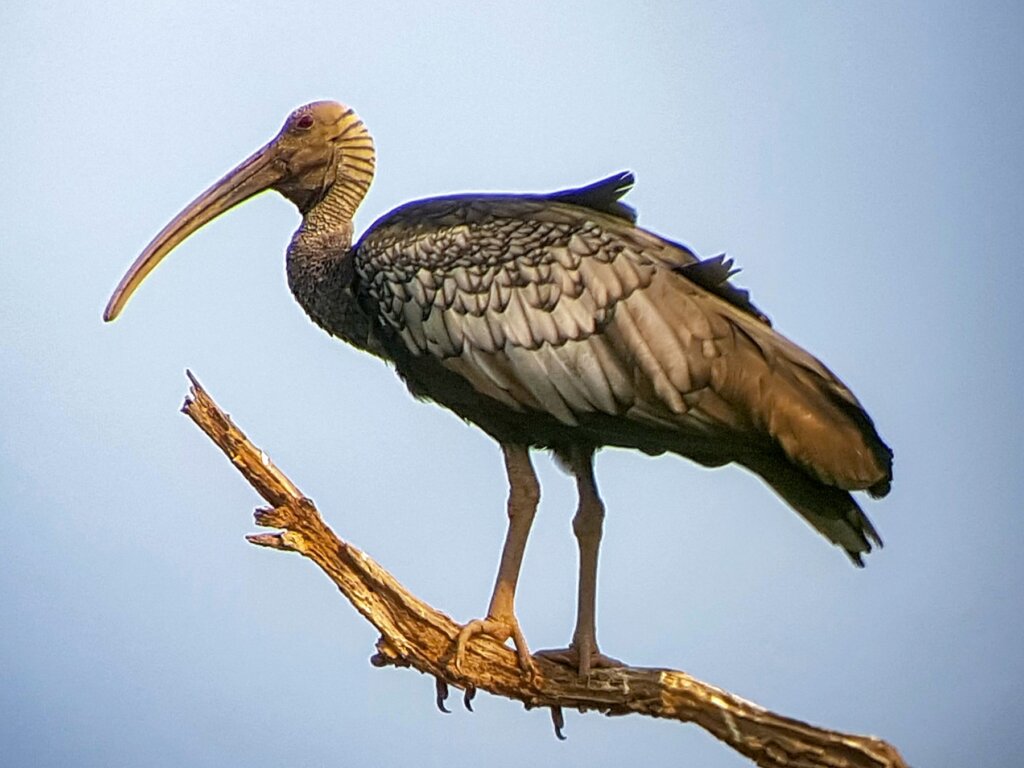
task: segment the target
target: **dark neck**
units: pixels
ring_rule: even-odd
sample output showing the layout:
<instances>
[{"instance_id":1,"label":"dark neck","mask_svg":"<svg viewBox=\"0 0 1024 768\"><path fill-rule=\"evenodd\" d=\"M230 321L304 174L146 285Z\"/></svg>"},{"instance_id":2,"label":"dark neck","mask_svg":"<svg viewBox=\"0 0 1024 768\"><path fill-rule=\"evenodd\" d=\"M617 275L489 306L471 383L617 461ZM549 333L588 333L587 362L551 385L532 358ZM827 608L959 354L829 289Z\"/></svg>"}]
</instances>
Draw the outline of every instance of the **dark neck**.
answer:
<instances>
[{"instance_id":1,"label":"dark neck","mask_svg":"<svg viewBox=\"0 0 1024 768\"><path fill-rule=\"evenodd\" d=\"M352 225L350 221L334 222L328 227L314 216L307 216L293 237L287 253L286 268L289 287L298 302L315 323L331 334L358 348L376 355L382 355L373 330L374 322L359 306L355 294L354 251L352 247Z\"/></svg>"}]
</instances>

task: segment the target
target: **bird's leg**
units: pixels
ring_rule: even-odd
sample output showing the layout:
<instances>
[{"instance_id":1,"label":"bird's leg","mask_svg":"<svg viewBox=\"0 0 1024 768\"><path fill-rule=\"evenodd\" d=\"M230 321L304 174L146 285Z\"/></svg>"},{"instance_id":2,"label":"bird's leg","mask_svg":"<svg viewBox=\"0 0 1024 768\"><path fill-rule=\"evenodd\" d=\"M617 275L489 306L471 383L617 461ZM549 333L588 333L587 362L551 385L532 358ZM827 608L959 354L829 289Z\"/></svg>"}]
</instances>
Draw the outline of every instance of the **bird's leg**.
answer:
<instances>
[{"instance_id":1,"label":"bird's leg","mask_svg":"<svg viewBox=\"0 0 1024 768\"><path fill-rule=\"evenodd\" d=\"M511 637L516 649L520 665L525 673L532 676L534 667L529 651L514 612L514 596L527 540L539 500L540 491L538 481L530 459L528 446L502 443L509 485L508 510L509 523L498 572L486 618L469 622L462 629L456 641L455 666L460 667L466 644L475 634L486 634L502 642Z\"/></svg>"},{"instance_id":2,"label":"bird's leg","mask_svg":"<svg viewBox=\"0 0 1024 768\"><path fill-rule=\"evenodd\" d=\"M539 651L537 655L577 668L581 677L587 675L591 668L621 666L622 662L600 654L596 639L596 603L598 554L602 533L605 507L598 493L593 471L593 450L574 452L567 464L576 477L579 499L578 509L573 521L573 530L578 542L579 554L579 574L577 618L572 641L568 648Z\"/></svg>"}]
</instances>

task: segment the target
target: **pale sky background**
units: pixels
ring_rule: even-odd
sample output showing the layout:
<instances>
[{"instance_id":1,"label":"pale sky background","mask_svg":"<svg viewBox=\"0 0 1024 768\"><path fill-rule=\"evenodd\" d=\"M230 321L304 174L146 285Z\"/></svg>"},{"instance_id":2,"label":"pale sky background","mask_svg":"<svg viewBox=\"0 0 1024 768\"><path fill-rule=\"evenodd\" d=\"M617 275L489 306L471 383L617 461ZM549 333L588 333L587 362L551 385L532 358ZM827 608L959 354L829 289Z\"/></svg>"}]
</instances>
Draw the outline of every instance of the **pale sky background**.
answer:
<instances>
[{"instance_id":1,"label":"pale sky background","mask_svg":"<svg viewBox=\"0 0 1024 768\"><path fill-rule=\"evenodd\" d=\"M414 402L390 370L312 327L286 290L282 256L299 216L280 196L261 196L193 237L142 287L117 324L103 325L99 315L120 275L153 234L199 191L276 133L291 108L319 97L351 103L376 137L379 174L356 223L361 230L393 206L418 197L469 190L540 191L581 184L629 167L643 225L711 256L725 250L745 269L739 280L782 331L822 358L856 391L897 453L892 496L865 506L887 543L859 572L750 475L611 450L600 455L597 475L609 509L600 575L599 638L604 650L633 664L678 667L784 714L891 740L914 766L1024 765L1024 451L1021 242L1024 238L1024 16L1018 3L555 3L220 3L180 1L162 4L7 2L0 11L0 211L0 484L4 541L0 570L0 763L12 766L299 766L748 765L695 726L566 712L568 742L553 738L548 714L481 694L475 712L438 713L429 677L369 666L375 634L309 561L246 545L256 494L179 410L188 369L320 507L337 532L368 551L416 593L462 621L485 611L504 531L505 478L496 445L440 408ZM519 615L532 648L564 645L572 631L575 579L572 481L539 456L544 496L521 580Z\"/></svg>"}]
</instances>

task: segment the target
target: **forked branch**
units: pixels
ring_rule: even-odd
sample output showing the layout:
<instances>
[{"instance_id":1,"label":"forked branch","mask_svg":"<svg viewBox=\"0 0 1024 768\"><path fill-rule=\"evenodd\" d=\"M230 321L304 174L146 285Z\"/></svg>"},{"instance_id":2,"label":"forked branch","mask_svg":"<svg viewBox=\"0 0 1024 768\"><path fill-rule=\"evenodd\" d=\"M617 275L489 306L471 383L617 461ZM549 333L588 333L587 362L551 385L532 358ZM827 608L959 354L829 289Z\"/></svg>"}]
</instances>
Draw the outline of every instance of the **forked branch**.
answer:
<instances>
[{"instance_id":1,"label":"forked branch","mask_svg":"<svg viewBox=\"0 0 1024 768\"><path fill-rule=\"evenodd\" d=\"M252 544L299 553L318 565L359 612L381 633L372 663L414 668L437 679L439 706L443 706L449 685L465 690L467 704L477 689L523 702L526 707L550 707L558 729L563 707L599 711L609 715L638 714L695 723L762 767L906 768L897 750L883 740L822 729L772 712L676 670L626 667L594 670L583 680L571 669L537 657L537 674L530 680L522 674L514 651L483 635L473 639L458 670L453 666L452 649L460 627L454 620L410 594L394 577L363 552L337 537L323 520L312 502L242 433L189 373L192 386L182 410L212 439L271 507L256 510L256 524L279 529L277 533L254 534L247 537Z\"/></svg>"}]
</instances>

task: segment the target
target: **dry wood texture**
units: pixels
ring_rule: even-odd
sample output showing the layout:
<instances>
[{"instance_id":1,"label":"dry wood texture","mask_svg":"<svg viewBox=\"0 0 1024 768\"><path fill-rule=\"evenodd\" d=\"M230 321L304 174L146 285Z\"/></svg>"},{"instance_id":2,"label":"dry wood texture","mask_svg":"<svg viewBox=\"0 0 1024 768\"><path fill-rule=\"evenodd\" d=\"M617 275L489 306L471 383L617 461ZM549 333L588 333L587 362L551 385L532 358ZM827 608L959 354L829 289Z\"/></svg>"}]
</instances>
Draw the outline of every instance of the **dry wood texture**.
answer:
<instances>
[{"instance_id":1,"label":"dry wood texture","mask_svg":"<svg viewBox=\"0 0 1024 768\"><path fill-rule=\"evenodd\" d=\"M593 670L586 679L579 678L575 671L538 657L532 680L522 673L513 650L483 635L469 643L461 668L453 668L452 650L461 625L414 596L368 555L337 537L325 523L314 505L232 422L190 373L192 388L182 409L224 452L253 487L272 506L256 510L257 525L279 529L277 533L254 534L247 537L252 544L299 553L318 565L352 604L381 634L372 663L378 666L412 667L437 679L438 705L443 708L450 684L464 690L467 707L477 689L523 702L526 707L550 707L557 732L561 727L563 707L600 711L609 715L638 714L695 723L760 766L855 768L898 768L907 766L895 748L879 739L823 729L772 712L677 670L627 667Z\"/></svg>"}]
</instances>

